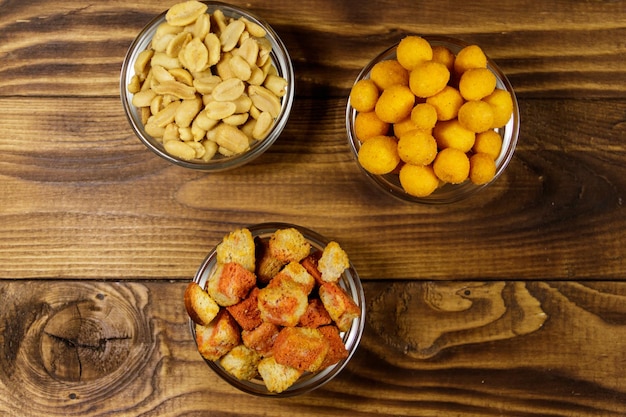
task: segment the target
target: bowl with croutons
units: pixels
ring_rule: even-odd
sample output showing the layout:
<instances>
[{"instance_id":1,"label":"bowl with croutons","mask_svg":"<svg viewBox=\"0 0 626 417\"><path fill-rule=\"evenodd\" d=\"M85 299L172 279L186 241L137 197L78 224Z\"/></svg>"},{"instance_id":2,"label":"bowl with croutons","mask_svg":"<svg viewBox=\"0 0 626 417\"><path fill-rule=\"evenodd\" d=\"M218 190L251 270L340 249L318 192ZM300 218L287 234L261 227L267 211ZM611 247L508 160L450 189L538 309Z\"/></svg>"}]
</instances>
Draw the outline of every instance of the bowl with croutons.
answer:
<instances>
[{"instance_id":1,"label":"bowl with croutons","mask_svg":"<svg viewBox=\"0 0 626 417\"><path fill-rule=\"evenodd\" d=\"M505 74L485 53L480 46L449 37L408 35L378 55L361 70L351 88L347 104L345 121L349 144L360 169L379 189L394 197L407 202L441 204L456 202L474 195L502 175L514 154L520 129L520 117L517 99L512 86Z\"/></svg>"},{"instance_id":2,"label":"bowl with croutons","mask_svg":"<svg viewBox=\"0 0 626 417\"><path fill-rule=\"evenodd\" d=\"M229 170L250 162L265 152L278 138L286 126L295 96L295 84L293 67L288 51L278 35L267 22L242 8L215 1L188 0L175 4L148 23L130 45L122 65L120 87L123 107L132 130L145 146L163 159L179 166L210 172Z\"/></svg>"},{"instance_id":3,"label":"bowl with croutons","mask_svg":"<svg viewBox=\"0 0 626 417\"><path fill-rule=\"evenodd\" d=\"M201 356L213 371L235 388L252 395L285 397L303 394L318 388L333 379L345 367L357 348L363 332L365 319L365 297L359 277L346 252L336 241L330 240L307 228L287 223L264 223L241 228L226 234L206 258L185 290L185 307L190 319L191 333Z\"/></svg>"}]
</instances>

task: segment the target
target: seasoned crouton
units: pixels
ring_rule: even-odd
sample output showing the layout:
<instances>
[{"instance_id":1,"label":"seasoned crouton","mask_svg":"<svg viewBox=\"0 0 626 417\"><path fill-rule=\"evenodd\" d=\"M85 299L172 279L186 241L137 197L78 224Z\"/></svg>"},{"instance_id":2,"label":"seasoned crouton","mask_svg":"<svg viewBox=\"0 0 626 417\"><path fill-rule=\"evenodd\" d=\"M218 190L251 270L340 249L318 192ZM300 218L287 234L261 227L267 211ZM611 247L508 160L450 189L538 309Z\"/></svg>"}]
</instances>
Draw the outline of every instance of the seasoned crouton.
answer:
<instances>
[{"instance_id":1,"label":"seasoned crouton","mask_svg":"<svg viewBox=\"0 0 626 417\"><path fill-rule=\"evenodd\" d=\"M268 357L261 360L258 365L258 371L268 390L275 393L280 393L286 390L294 384L299 379L303 372L291 367L277 363L273 357Z\"/></svg>"},{"instance_id":2,"label":"seasoned crouton","mask_svg":"<svg viewBox=\"0 0 626 417\"><path fill-rule=\"evenodd\" d=\"M241 335L244 345L253 350L262 356L268 356L271 352L276 338L279 332L279 327L274 324L268 322L264 322L252 330L243 330Z\"/></svg>"},{"instance_id":3,"label":"seasoned crouton","mask_svg":"<svg viewBox=\"0 0 626 417\"><path fill-rule=\"evenodd\" d=\"M299 325L303 327L313 328L317 328L321 326L327 325L332 323L332 320L329 314L324 307L320 299L316 298L312 298L309 302L308 306L304 314L300 317Z\"/></svg>"},{"instance_id":4,"label":"seasoned crouton","mask_svg":"<svg viewBox=\"0 0 626 417\"><path fill-rule=\"evenodd\" d=\"M298 327L285 327L279 333L274 344L273 351L273 355L278 363L292 367L302 371L314 372L319 369L327 354L329 349L329 343L318 329Z\"/></svg>"},{"instance_id":5,"label":"seasoned crouton","mask_svg":"<svg viewBox=\"0 0 626 417\"><path fill-rule=\"evenodd\" d=\"M256 268L256 274L259 282L266 284L281 270L286 263L272 255L269 250L269 241L258 239L256 243L256 249L257 247L256 256L257 261Z\"/></svg>"},{"instance_id":6,"label":"seasoned crouton","mask_svg":"<svg viewBox=\"0 0 626 417\"><path fill-rule=\"evenodd\" d=\"M269 249L271 256L276 258L285 263L292 262L298 262L310 254L311 245L301 233L301 232L294 228L287 228L275 231L272 235L269 241Z\"/></svg>"},{"instance_id":7,"label":"seasoned crouton","mask_svg":"<svg viewBox=\"0 0 626 417\"><path fill-rule=\"evenodd\" d=\"M289 277L296 283L301 286L308 295L313 289L315 285L315 280L300 263L296 262L290 262L282 269L280 273L285 275Z\"/></svg>"},{"instance_id":8,"label":"seasoned crouton","mask_svg":"<svg viewBox=\"0 0 626 417\"><path fill-rule=\"evenodd\" d=\"M329 325L318 328L329 344L329 350L320 368L325 368L335 364L348 357L349 353L340 335L338 328L333 325Z\"/></svg>"},{"instance_id":9,"label":"seasoned crouton","mask_svg":"<svg viewBox=\"0 0 626 417\"><path fill-rule=\"evenodd\" d=\"M226 307L226 308L243 330L251 330L259 326L262 322L260 311L258 308L258 295L259 289L255 286L250 292L247 298L234 305Z\"/></svg>"},{"instance_id":10,"label":"seasoned crouton","mask_svg":"<svg viewBox=\"0 0 626 417\"><path fill-rule=\"evenodd\" d=\"M305 312L308 305L308 296L302 287L289 278L287 279L282 279L280 285L272 285L272 282L266 287L260 290L258 296L258 304L262 319L280 326L295 326Z\"/></svg>"},{"instance_id":11,"label":"seasoned crouton","mask_svg":"<svg viewBox=\"0 0 626 417\"><path fill-rule=\"evenodd\" d=\"M250 231L246 228L242 228L234 231L225 236L222 241L216 248L216 259L218 264L224 264L233 262L241 265L250 272L255 272L255 248L254 239Z\"/></svg>"},{"instance_id":12,"label":"seasoned crouton","mask_svg":"<svg viewBox=\"0 0 626 417\"><path fill-rule=\"evenodd\" d=\"M254 274L237 263L232 262L224 264L218 264L209 279L207 285L207 293L221 306L231 306L241 301L256 284L256 278Z\"/></svg>"},{"instance_id":13,"label":"seasoned crouton","mask_svg":"<svg viewBox=\"0 0 626 417\"><path fill-rule=\"evenodd\" d=\"M361 311L359 307L352 299L338 284L327 282L320 286L319 291L320 298L325 308L341 332L349 330L353 320L354 319L360 316Z\"/></svg>"},{"instance_id":14,"label":"seasoned crouton","mask_svg":"<svg viewBox=\"0 0 626 417\"><path fill-rule=\"evenodd\" d=\"M261 358L256 352L243 345L238 345L232 349L225 355L221 358L220 363L225 370L240 380L250 380L258 374L257 369L258 364Z\"/></svg>"},{"instance_id":15,"label":"seasoned crouton","mask_svg":"<svg viewBox=\"0 0 626 417\"><path fill-rule=\"evenodd\" d=\"M197 324L195 325L196 341L200 354L207 360L215 361L219 359L233 348L241 343L240 331L235 321L232 317L226 310L222 309L217 316L208 326L204 326Z\"/></svg>"},{"instance_id":16,"label":"seasoned crouton","mask_svg":"<svg viewBox=\"0 0 626 417\"><path fill-rule=\"evenodd\" d=\"M318 284L322 285L322 279L321 274L318 268L318 263L323 251L318 250L315 250L315 251L303 259L301 263L307 271L315 280Z\"/></svg>"},{"instance_id":17,"label":"seasoned crouton","mask_svg":"<svg viewBox=\"0 0 626 417\"><path fill-rule=\"evenodd\" d=\"M219 311L219 306L200 285L195 282L190 282L187 287L184 294L184 303L187 311L191 319L196 323L206 326L215 318Z\"/></svg>"},{"instance_id":18,"label":"seasoned crouton","mask_svg":"<svg viewBox=\"0 0 626 417\"><path fill-rule=\"evenodd\" d=\"M318 268L321 274L322 281L327 282L337 282L344 270L350 266L349 260L347 255L337 242L330 241L324 249L322 254L318 262Z\"/></svg>"}]
</instances>

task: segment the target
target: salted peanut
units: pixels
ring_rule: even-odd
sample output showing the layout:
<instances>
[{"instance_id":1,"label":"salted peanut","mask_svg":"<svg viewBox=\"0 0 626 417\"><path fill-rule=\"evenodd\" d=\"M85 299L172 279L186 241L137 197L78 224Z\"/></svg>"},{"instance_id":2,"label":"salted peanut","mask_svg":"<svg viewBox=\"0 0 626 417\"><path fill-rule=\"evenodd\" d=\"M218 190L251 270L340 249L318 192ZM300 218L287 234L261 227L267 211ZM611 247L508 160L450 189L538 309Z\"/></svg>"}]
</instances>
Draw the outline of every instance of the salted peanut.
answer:
<instances>
[{"instance_id":1,"label":"salted peanut","mask_svg":"<svg viewBox=\"0 0 626 417\"><path fill-rule=\"evenodd\" d=\"M195 22L188 26L186 29L196 38L203 40L210 31L211 26L210 17L208 13L203 13L197 18Z\"/></svg>"},{"instance_id":2,"label":"salted peanut","mask_svg":"<svg viewBox=\"0 0 626 417\"><path fill-rule=\"evenodd\" d=\"M178 127L178 132L180 140L184 142L188 142L195 141L193 134L190 127L180 127L179 129Z\"/></svg>"},{"instance_id":3,"label":"salted peanut","mask_svg":"<svg viewBox=\"0 0 626 417\"><path fill-rule=\"evenodd\" d=\"M227 25L225 29L221 32L220 37L220 42L222 46L222 51L227 52L232 51L237 45L241 35L245 29L245 23L240 20L234 20Z\"/></svg>"},{"instance_id":4,"label":"salted peanut","mask_svg":"<svg viewBox=\"0 0 626 417\"><path fill-rule=\"evenodd\" d=\"M259 115L260 117L261 112L259 109L252 104L250 109L249 112L250 115L253 119L258 120Z\"/></svg>"},{"instance_id":5,"label":"salted peanut","mask_svg":"<svg viewBox=\"0 0 626 417\"><path fill-rule=\"evenodd\" d=\"M266 75L263 70L263 69L256 66L255 66L251 68L251 75L247 81L249 85L255 85L259 86L263 84L265 80L266 76Z\"/></svg>"},{"instance_id":6,"label":"salted peanut","mask_svg":"<svg viewBox=\"0 0 626 417\"><path fill-rule=\"evenodd\" d=\"M150 64L152 59L154 55L154 50L148 49L139 53L135 62L133 66L135 74L147 74L147 69Z\"/></svg>"},{"instance_id":7,"label":"salted peanut","mask_svg":"<svg viewBox=\"0 0 626 417\"><path fill-rule=\"evenodd\" d=\"M235 127L222 123L213 129L215 133L215 142L220 146L236 154L246 151L249 147L249 141L247 136L240 130Z\"/></svg>"},{"instance_id":8,"label":"salted peanut","mask_svg":"<svg viewBox=\"0 0 626 417\"><path fill-rule=\"evenodd\" d=\"M162 138L163 143L173 140L176 141L180 141L180 139L179 130L175 123L171 123L164 127L166 128L165 129Z\"/></svg>"},{"instance_id":9,"label":"salted peanut","mask_svg":"<svg viewBox=\"0 0 626 417\"><path fill-rule=\"evenodd\" d=\"M163 96L159 95L155 95L150 104L150 109L151 115L157 114L159 111L165 107L163 104ZM145 90L147 91L151 91L155 92L152 90Z\"/></svg>"},{"instance_id":10,"label":"salted peanut","mask_svg":"<svg viewBox=\"0 0 626 417\"><path fill-rule=\"evenodd\" d=\"M163 127L173 122L174 122L175 115L177 110L180 105L180 101L176 101L170 103L150 118L150 122L158 126Z\"/></svg>"},{"instance_id":11,"label":"salted peanut","mask_svg":"<svg viewBox=\"0 0 626 417\"><path fill-rule=\"evenodd\" d=\"M259 51L259 45L257 41L253 38L248 38L242 42L240 47L235 51L233 55L242 57L249 65L251 67L256 66L256 62L258 57Z\"/></svg>"},{"instance_id":12,"label":"salted peanut","mask_svg":"<svg viewBox=\"0 0 626 417\"><path fill-rule=\"evenodd\" d=\"M189 127L194 119L202 109L203 106L201 98L194 98L189 100L183 100L176 112L175 117L175 121L178 127Z\"/></svg>"},{"instance_id":13,"label":"salted peanut","mask_svg":"<svg viewBox=\"0 0 626 417\"><path fill-rule=\"evenodd\" d=\"M236 106L235 113L248 113L252 105L252 101L251 100L246 94L242 94L242 95L235 99L233 102Z\"/></svg>"},{"instance_id":14,"label":"salted peanut","mask_svg":"<svg viewBox=\"0 0 626 417\"><path fill-rule=\"evenodd\" d=\"M221 120L225 123L232 126L238 126L242 125L247 121L249 116L248 113L237 113L239 114L234 114L223 119Z\"/></svg>"},{"instance_id":15,"label":"salted peanut","mask_svg":"<svg viewBox=\"0 0 626 417\"><path fill-rule=\"evenodd\" d=\"M175 81L175 79L173 75L166 69L163 66L159 65L154 65L152 68L153 76L153 80L158 83L163 83L169 81Z\"/></svg>"},{"instance_id":16,"label":"salted peanut","mask_svg":"<svg viewBox=\"0 0 626 417\"><path fill-rule=\"evenodd\" d=\"M287 81L282 77L272 74L270 74L266 77L263 85L275 95L278 97L283 97L286 93Z\"/></svg>"},{"instance_id":17,"label":"salted peanut","mask_svg":"<svg viewBox=\"0 0 626 417\"><path fill-rule=\"evenodd\" d=\"M169 70L169 73L173 76L175 80L185 84L189 86L193 86L194 77L186 70L182 68L174 68Z\"/></svg>"},{"instance_id":18,"label":"salted peanut","mask_svg":"<svg viewBox=\"0 0 626 417\"><path fill-rule=\"evenodd\" d=\"M131 93L134 94L140 91L141 91L141 81L139 76L134 74L131 78L131 80L127 86L127 90Z\"/></svg>"},{"instance_id":19,"label":"salted peanut","mask_svg":"<svg viewBox=\"0 0 626 417\"><path fill-rule=\"evenodd\" d=\"M150 68L147 73L148 74L143 75L143 74L140 75L140 79L143 79L143 83L141 87L141 91L146 90L151 88L151 81L153 77L152 73L152 69Z\"/></svg>"},{"instance_id":20,"label":"salted peanut","mask_svg":"<svg viewBox=\"0 0 626 417\"><path fill-rule=\"evenodd\" d=\"M198 38L193 38L190 42L185 45L179 54L178 58L184 66L191 72L196 72L203 71L208 68L208 60L209 56L208 51L204 43Z\"/></svg>"},{"instance_id":21,"label":"salted peanut","mask_svg":"<svg viewBox=\"0 0 626 417\"><path fill-rule=\"evenodd\" d=\"M221 44L218 36L214 33L208 33L204 39L204 43L207 48L208 52L208 65L211 66L216 65L220 61L221 55Z\"/></svg>"},{"instance_id":22,"label":"salted peanut","mask_svg":"<svg viewBox=\"0 0 626 417\"><path fill-rule=\"evenodd\" d=\"M173 68L180 68L181 64L178 58L169 56L164 52L155 52L150 61L151 66L160 65L169 70Z\"/></svg>"},{"instance_id":23,"label":"salted peanut","mask_svg":"<svg viewBox=\"0 0 626 417\"><path fill-rule=\"evenodd\" d=\"M267 63L270 59L272 47L271 43L265 38L259 38L257 40L259 47L259 52L256 64L261 67Z\"/></svg>"},{"instance_id":24,"label":"salted peanut","mask_svg":"<svg viewBox=\"0 0 626 417\"><path fill-rule=\"evenodd\" d=\"M137 107L149 107L151 102L157 94L152 90L146 90L144 91L140 91L134 94L132 100L132 104Z\"/></svg>"},{"instance_id":25,"label":"salted peanut","mask_svg":"<svg viewBox=\"0 0 626 417\"><path fill-rule=\"evenodd\" d=\"M173 26L185 26L190 24L195 21L198 17L206 12L208 6L205 4L195 0L190 0L184 2L178 3L172 6L167 12L165 18L168 23Z\"/></svg>"},{"instance_id":26,"label":"salted peanut","mask_svg":"<svg viewBox=\"0 0 626 417\"><path fill-rule=\"evenodd\" d=\"M158 40L169 35L175 35L181 32L183 29L182 27L174 26L166 22L162 22L157 28L153 37L153 41Z\"/></svg>"},{"instance_id":27,"label":"salted peanut","mask_svg":"<svg viewBox=\"0 0 626 417\"><path fill-rule=\"evenodd\" d=\"M244 92L245 88L245 84L241 79L235 78L231 78L221 82L215 86L211 94L214 100L221 102L231 102L235 100L241 96Z\"/></svg>"},{"instance_id":28,"label":"salted peanut","mask_svg":"<svg viewBox=\"0 0 626 417\"><path fill-rule=\"evenodd\" d=\"M228 53L224 53L221 57L220 61L215 65L215 70L218 76L220 76L223 81L230 78L234 78L235 76L233 72L230 67L229 62L233 55L229 52Z\"/></svg>"},{"instance_id":29,"label":"salted peanut","mask_svg":"<svg viewBox=\"0 0 626 417\"><path fill-rule=\"evenodd\" d=\"M249 139L250 143L251 143L255 140L253 137L252 133L257 121L249 115L247 122L242 125L238 126L238 127Z\"/></svg>"},{"instance_id":30,"label":"salted peanut","mask_svg":"<svg viewBox=\"0 0 626 417\"><path fill-rule=\"evenodd\" d=\"M154 51L161 52L166 52L167 48L167 47L170 43L170 42L178 35L170 33L157 38L157 37L152 38L151 46Z\"/></svg>"},{"instance_id":31,"label":"salted peanut","mask_svg":"<svg viewBox=\"0 0 626 417\"><path fill-rule=\"evenodd\" d=\"M195 154L195 158L199 159L203 157L206 151L206 150L203 145L191 139L183 142L189 146L194 150Z\"/></svg>"},{"instance_id":32,"label":"salted peanut","mask_svg":"<svg viewBox=\"0 0 626 417\"><path fill-rule=\"evenodd\" d=\"M203 142L203 146L205 147L205 153L202 159L206 162L210 161L215 156L217 152L218 146L215 142L207 140Z\"/></svg>"},{"instance_id":33,"label":"salted peanut","mask_svg":"<svg viewBox=\"0 0 626 417\"><path fill-rule=\"evenodd\" d=\"M239 19L244 22L246 29L250 34L251 36L261 38L266 36L266 31L263 27L256 23L251 21L248 19L244 17L243 17Z\"/></svg>"},{"instance_id":34,"label":"salted peanut","mask_svg":"<svg viewBox=\"0 0 626 417\"><path fill-rule=\"evenodd\" d=\"M206 111L201 111L197 116L192 123L192 128L196 127L200 129L204 130L204 134L213 128L219 123L219 119L214 119L209 117Z\"/></svg>"},{"instance_id":35,"label":"salted peanut","mask_svg":"<svg viewBox=\"0 0 626 417\"><path fill-rule=\"evenodd\" d=\"M207 131L197 126L198 125L192 125L189 129L191 133L192 139L193 140L197 142L202 142L206 137L206 135Z\"/></svg>"},{"instance_id":36,"label":"salted peanut","mask_svg":"<svg viewBox=\"0 0 626 417\"><path fill-rule=\"evenodd\" d=\"M141 120L144 126L146 124L149 118L152 114L149 107L142 107L141 109L140 107Z\"/></svg>"},{"instance_id":37,"label":"salted peanut","mask_svg":"<svg viewBox=\"0 0 626 417\"><path fill-rule=\"evenodd\" d=\"M172 155L181 159L186 160L191 160L195 158L196 154L195 150L185 142L172 140L164 142L164 147L167 152Z\"/></svg>"},{"instance_id":38,"label":"salted peanut","mask_svg":"<svg viewBox=\"0 0 626 417\"><path fill-rule=\"evenodd\" d=\"M199 78L194 79L193 85L197 92L204 95L211 95L212 91L218 84L222 82L222 80L219 76L215 75L211 75L211 76Z\"/></svg>"},{"instance_id":39,"label":"salted peanut","mask_svg":"<svg viewBox=\"0 0 626 417\"><path fill-rule=\"evenodd\" d=\"M183 49L193 38L191 33L185 32L181 32L171 38L164 50L167 55L174 58L177 58Z\"/></svg>"},{"instance_id":40,"label":"salted peanut","mask_svg":"<svg viewBox=\"0 0 626 417\"><path fill-rule=\"evenodd\" d=\"M180 99L191 99L195 98L195 88L189 86L184 84L177 81L167 81L153 86L153 90L158 94L165 95L171 95Z\"/></svg>"},{"instance_id":41,"label":"salted peanut","mask_svg":"<svg viewBox=\"0 0 626 417\"><path fill-rule=\"evenodd\" d=\"M147 133L151 136L158 139L163 137L164 131L165 131L165 127L163 126L159 126L151 121L149 117L144 126L146 133Z\"/></svg>"},{"instance_id":42,"label":"salted peanut","mask_svg":"<svg viewBox=\"0 0 626 417\"><path fill-rule=\"evenodd\" d=\"M281 108L281 104L279 98L266 88L261 86L251 85L248 90L248 94L252 101L252 102L261 112L266 111L270 113L274 119L279 115Z\"/></svg>"},{"instance_id":43,"label":"salted peanut","mask_svg":"<svg viewBox=\"0 0 626 417\"><path fill-rule=\"evenodd\" d=\"M251 77L252 71L251 67L246 60L242 57L238 55L234 55L230 61L229 60L229 65L236 78L237 78L243 81L247 81Z\"/></svg>"},{"instance_id":44,"label":"salted peanut","mask_svg":"<svg viewBox=\"0 0 626 417\"><path fill-rule=\"evenodd\" d=\"M273 127L274 119L269 112L262 112L257 119L252 132L252 137L257 140L261 140L265 139Z\"/></svg>"},{"instance_id":45,"label":"salted peanut","mask_svg":"<svg viewBox=\"0 0 626 417\"><path fill-rule=\"evenodd\" d=\"M236 105L232 102L228 102L214 101L207 104L205 108L205 111L208 118L216 120L221 120L234 114L235 113Z\"/></svg>"},{"instance_id":46,"label":"salted peanut","mask_svg":"<svg viewBox=\"0 0 626 417\"><path fill-rule=\"evenodd\" d=\"M227 26L227 19L222 10L218 9L213 12L213 20L217 27L216 33L221 32L223 32Z\"/></svg>"},{"instance_id":47,"label":"salted peanut","mask_svg":"<svg viewBox=\"0 0 626 417\"><path fill-rule=\"evenodd\" d=\"M218 153L222 155L222 156L229 157L236 155L236 153L228 149L221 146L218 146Z\"/></svg>"}]
</instances>

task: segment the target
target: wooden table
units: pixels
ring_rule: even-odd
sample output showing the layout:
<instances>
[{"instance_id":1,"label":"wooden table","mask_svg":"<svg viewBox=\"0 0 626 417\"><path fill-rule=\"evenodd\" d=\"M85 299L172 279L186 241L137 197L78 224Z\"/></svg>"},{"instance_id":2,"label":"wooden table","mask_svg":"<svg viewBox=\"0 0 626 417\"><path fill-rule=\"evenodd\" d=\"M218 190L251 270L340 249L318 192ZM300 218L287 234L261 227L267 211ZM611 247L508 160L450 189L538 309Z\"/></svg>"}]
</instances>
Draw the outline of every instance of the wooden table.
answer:
<instances>
[{"instance_id":1,"label":"wooden table","mask_svg":"<svg viewBox=\"0 0 626 417\"><path fill-rule=\"evenodd\" d=\"M38 0L2 3L0 22L0 416L231 416L235 415L594 416L616 416L626 414L626 144L626 1L528 2L519 0L466 2L286 1L233 1L266 19L283 38L295 64L297 96L284 134L264 156L239 170L211 175L172 166L148 151L131 132L118 95L121 61L134 36L153 16L174 4L166 1L100 2ZM366 330L356 355L340 376L314 393L283 400L259 398L238 392L211 372L195 350L182 300L184 288L207 253L229 230L265 221L291 222L313 229L342 243L364 282L368 309ZM343 120L347 95L358 72L369 59L408 33L455 36L482 46L510 78L519 98L522 122L518 148L506 173L480 195L450 206L407 205L383 195L362 176L348 148Z\"/></svg>"}]
</instances>

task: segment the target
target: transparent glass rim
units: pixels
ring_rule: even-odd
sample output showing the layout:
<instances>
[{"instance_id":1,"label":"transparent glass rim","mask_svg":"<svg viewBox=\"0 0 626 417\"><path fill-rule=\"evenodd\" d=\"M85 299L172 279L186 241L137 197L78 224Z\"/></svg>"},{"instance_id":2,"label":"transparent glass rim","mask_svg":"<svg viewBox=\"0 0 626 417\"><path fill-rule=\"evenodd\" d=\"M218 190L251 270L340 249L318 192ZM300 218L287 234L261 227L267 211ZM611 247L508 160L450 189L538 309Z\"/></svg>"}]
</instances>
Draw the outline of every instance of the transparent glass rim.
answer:
<instances>
[{"instance_id":1,"label":"transparent glass rim","mask_svg":"<svg viewBox=\"0 0 626 417\"><path fill-rule=\"evenodd\" d=\"M292 108L295 96L295 78L293 66L288 50L278 35L268 23L244 9L217 1L203 1L208 7L207 13L212 13L219 8L228 17L238 17L243 16L251 21L260 25L267 31L266 39L272 44L272 51L270 55L278 74L287 80L287 90L282 99L281 111L277 117L273 129L265 139L255 142L247 152L229 157L219 156L209 161L187 161L174 157L165 151L162 144L147 133L144 128L139 110L132 103L133 94L128 92L127 87L134 74L134 63L138 55L149 46L159 24L165 21L165 11L151 20L140 32L128 49L122 64L120 80L120 94L126 117L132 129L136 135L146 147L159 156L172 163L184 167L199 170L215 172L232 169L250 162L265 152L276 140L280 136L286 125Z\"/></svg>"},{"instance_id":2,"label":"transparent glass rim","mask_svg":"<svg viewBox=\"0 0 626 417\"><path fill-rule=\"evenodd\" d=\"M343 370L355 352L360 342L364 330L366 302L362 285L356 269L351 263L339 281L340 286L355 300L361 311L361 317L354 320L349 330L340 334L348 352L347 357L336 364L326 368L319 372L311 374L304 374L296 383L286 390L280 393L273 393L267 390L262 380L258 378L248 381L239 380L230 374L217 362L204 359L208 366L224 380L234 387L244 392L258 396L277 397L289 397L304 394L320 387L329 382ZM325 237L307 228L289 223L273 222L256 224L246 227L251 233L253 237L268 238L277 230L281 229L292 228L298 229L310 243L314 249L322 250L331 241ZM216 245L207 256L199 268L193 280L204 288L211 273L216 266ZM195 344L195 323L190 319L188 324Z\"/></svg>"},{"instance_id":3,"label":"transparent glass rim","mask_svg":"<svg viewBox=\"0 0 626 417\"><path fill-rule=\"evenodd\" d=\"M486 184L476 185L468 181L458 185L446 184L427 197L417 197L406 194L399 182L398 176L394 174L380 175L374 175L365 170L358 162L358 152L360 148L360 142L354 133L354 122L357 112L352 108L349 97L346 105L345 120L346 129L350 148L360 170L382 191L402 201L429 204L446 204L460 201L473 195L482 189L495 182L502 174L512 158L516 148L520 129L520 115L518 101L510 81L494 61L487 57L487 67L496 75L496 87L507 90L511 95L513 103L513 111L511 117L505 126L496 130L501 136L503 140L501 153L496 160L496 172L493 179ZM456 53L470 44L458 39L442 36L422 36L434 46L444 46ZM368 78L372 68L376 63L382 60L395 59L398 42L379 54L362 69L356 78L355 83L362 79Z\"/></svg>"}]
</instances>

